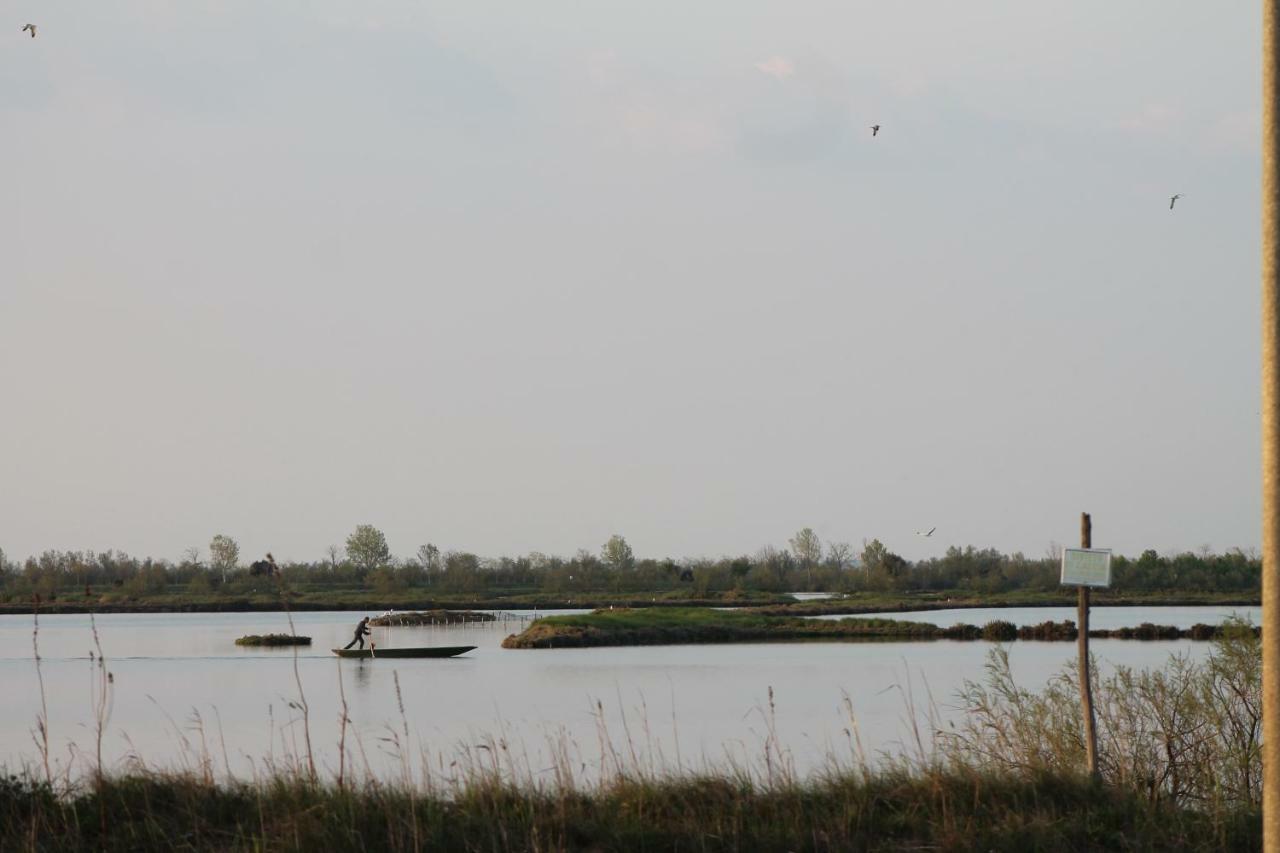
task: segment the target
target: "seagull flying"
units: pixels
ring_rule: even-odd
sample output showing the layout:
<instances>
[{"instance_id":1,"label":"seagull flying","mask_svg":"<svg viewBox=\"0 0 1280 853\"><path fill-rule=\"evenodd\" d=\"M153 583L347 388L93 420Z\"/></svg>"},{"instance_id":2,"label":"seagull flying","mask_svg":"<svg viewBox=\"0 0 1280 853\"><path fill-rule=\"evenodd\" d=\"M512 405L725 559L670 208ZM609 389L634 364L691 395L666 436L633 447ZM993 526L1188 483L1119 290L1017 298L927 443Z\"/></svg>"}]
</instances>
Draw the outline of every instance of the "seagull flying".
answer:
<instances>
[{"instance_id":1,"label":"seagull flying","mask_svg":"<svg viewBox=\"0 0 1280 853\"><path fill-rule=\"evenodd\" d=\"M936 525L927 531L916 531L916 535L927 538L931 536L936 530Z\"/></svg>"},{"instance_id":2,"label":"seagull flying","mask_svg":"<svg viewBox=\"0 0 1280 853\"><path fill-rule=\"evenodd\" d=\"M881 126L878 124L870 126L873 132L873 138L877 135L879 130Z\"/></svg>"},{"instance_id":3,"label":"seagull flying","mask_svg":"<svg viewBox=\"0 0 1280 853\"><path fill-rule=\"evenodd\" d=\"M37 26L31 23L27 23L22 29L23 32L29 31L31 38L36 38Z\"/></svg>"},{"instance_id":4,"label":"seagull flying","mask_svg":"<svg viewBox=\"0 0 1280 853\"><path fill-rule=\"evenodd\" d=\"M1183 194L1179 193L1172 196L1170 200L1170 210L1173 210L1175 205L1176 201L1183 197Z\"/></svg>"}]
</instances>

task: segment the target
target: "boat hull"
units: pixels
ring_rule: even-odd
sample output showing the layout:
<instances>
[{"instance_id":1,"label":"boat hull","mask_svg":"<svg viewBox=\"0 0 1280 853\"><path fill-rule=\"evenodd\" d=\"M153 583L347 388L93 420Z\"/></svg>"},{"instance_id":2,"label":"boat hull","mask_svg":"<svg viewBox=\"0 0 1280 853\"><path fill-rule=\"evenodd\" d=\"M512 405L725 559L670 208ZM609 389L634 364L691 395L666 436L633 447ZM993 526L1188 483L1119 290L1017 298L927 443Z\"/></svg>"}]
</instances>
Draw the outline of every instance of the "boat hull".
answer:
<instances>
[{"instance_id":1,"label":"boat hull","mask_svg":"<svg viewBox=\"0 0 1280 853\"><path fill-rule=\"evenodd\" d=\"M474 650L476 646L439 646L437 647L419 647L348 649L332 649L333 653L341 657L348 658L436 658L453 657Z\"/></svg>"}]
</instances>

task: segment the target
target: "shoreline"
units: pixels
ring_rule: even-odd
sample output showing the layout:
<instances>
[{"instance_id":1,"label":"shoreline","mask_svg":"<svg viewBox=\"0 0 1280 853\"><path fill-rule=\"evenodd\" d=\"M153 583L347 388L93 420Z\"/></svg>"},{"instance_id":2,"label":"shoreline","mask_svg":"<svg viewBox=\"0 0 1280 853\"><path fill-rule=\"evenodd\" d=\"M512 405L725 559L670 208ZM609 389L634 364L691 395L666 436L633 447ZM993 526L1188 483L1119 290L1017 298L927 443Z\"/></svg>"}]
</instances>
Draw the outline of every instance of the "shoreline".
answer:
<instances>
[{"instance_id":1,"label":"shoreline","mask_svg":"<svg viewBox=\"0 0 1280 853\"><path fill-rule=\"evenodd\" d=\"M700 607L746 609L761 615L854 615L951 610L1069 607L1077 605L1075 595L1051 595L1029 600L967 598L940 601L932 593L928 598L876 600L830 599L784 602L774 600L701 598L657 600L639 593L634 597L586 596L580 599L547 599L523 600L505 597L468 601L424 599L355 601L341 599L333 601L297 600L289 602L243 598L222 601L158 602L139 601L87 602L82 600L31 602L0 602L0 615L138 613L323 612L461 610L544 610L597 609L610 606L632 608ZM1162 607L1197 606L1261 606L1261 596L1169 595L1123 594L1092 599L1092 608L1135 606Z\"/></svg>"}]
</instances>

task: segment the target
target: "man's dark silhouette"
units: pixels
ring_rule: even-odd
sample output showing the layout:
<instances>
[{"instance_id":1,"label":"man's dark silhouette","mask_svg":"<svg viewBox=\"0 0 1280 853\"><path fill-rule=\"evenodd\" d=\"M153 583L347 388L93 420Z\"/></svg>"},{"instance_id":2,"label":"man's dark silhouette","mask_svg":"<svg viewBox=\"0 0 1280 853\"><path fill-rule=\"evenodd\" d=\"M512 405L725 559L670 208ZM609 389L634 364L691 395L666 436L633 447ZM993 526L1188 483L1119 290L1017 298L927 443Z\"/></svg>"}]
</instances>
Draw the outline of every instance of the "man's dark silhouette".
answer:
<instances>
[{"instance_id":1,"label":"man's dark silhouette","mask_svg":"<svg viewBox=\"0 0 1280 853\"><path fill-rule=\"evenodd\" d=\"M358 642L360 649L364 649L364 637L370 634L367 624L369 620L369 617L362 618L356 627L354 636L351 642L344 646L344 650L349 649Z\"/></svg>"}]
</instances>

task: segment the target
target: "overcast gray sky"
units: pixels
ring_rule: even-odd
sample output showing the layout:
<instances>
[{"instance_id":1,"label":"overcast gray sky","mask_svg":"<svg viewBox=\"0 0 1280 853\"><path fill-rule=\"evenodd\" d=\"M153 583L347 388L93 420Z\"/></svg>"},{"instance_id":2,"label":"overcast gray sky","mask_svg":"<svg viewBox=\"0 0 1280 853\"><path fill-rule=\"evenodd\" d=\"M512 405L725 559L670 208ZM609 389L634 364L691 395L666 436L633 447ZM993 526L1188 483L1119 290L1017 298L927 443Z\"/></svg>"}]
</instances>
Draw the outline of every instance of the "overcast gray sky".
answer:
<instances>
[{"instance_id":1,"label":"overcast gray sky","mask_svg":"<svg viewBox=\"0 0 1280 853\"><path fill-rule=\"evenodd\" d=\"M360 523L377 524L401 556L425 542L492 555L594 549L618 531L643 555L706 556L754 551L810 524L826 540L877 538L912 559L966 543L1040 555L1052 541L1073 543L1080 510L1095 514L1095 544L1122 551L1258 544L1258 241L1259 27L1255 3L1088 0L883 3L848 0L577 2L332 2L18 2L6 4L0 50L0 546L16 558L47 548L113 548L171 558L222 531L240 540L243 554L315 559Z\"/></svg>"}]
</instances>

